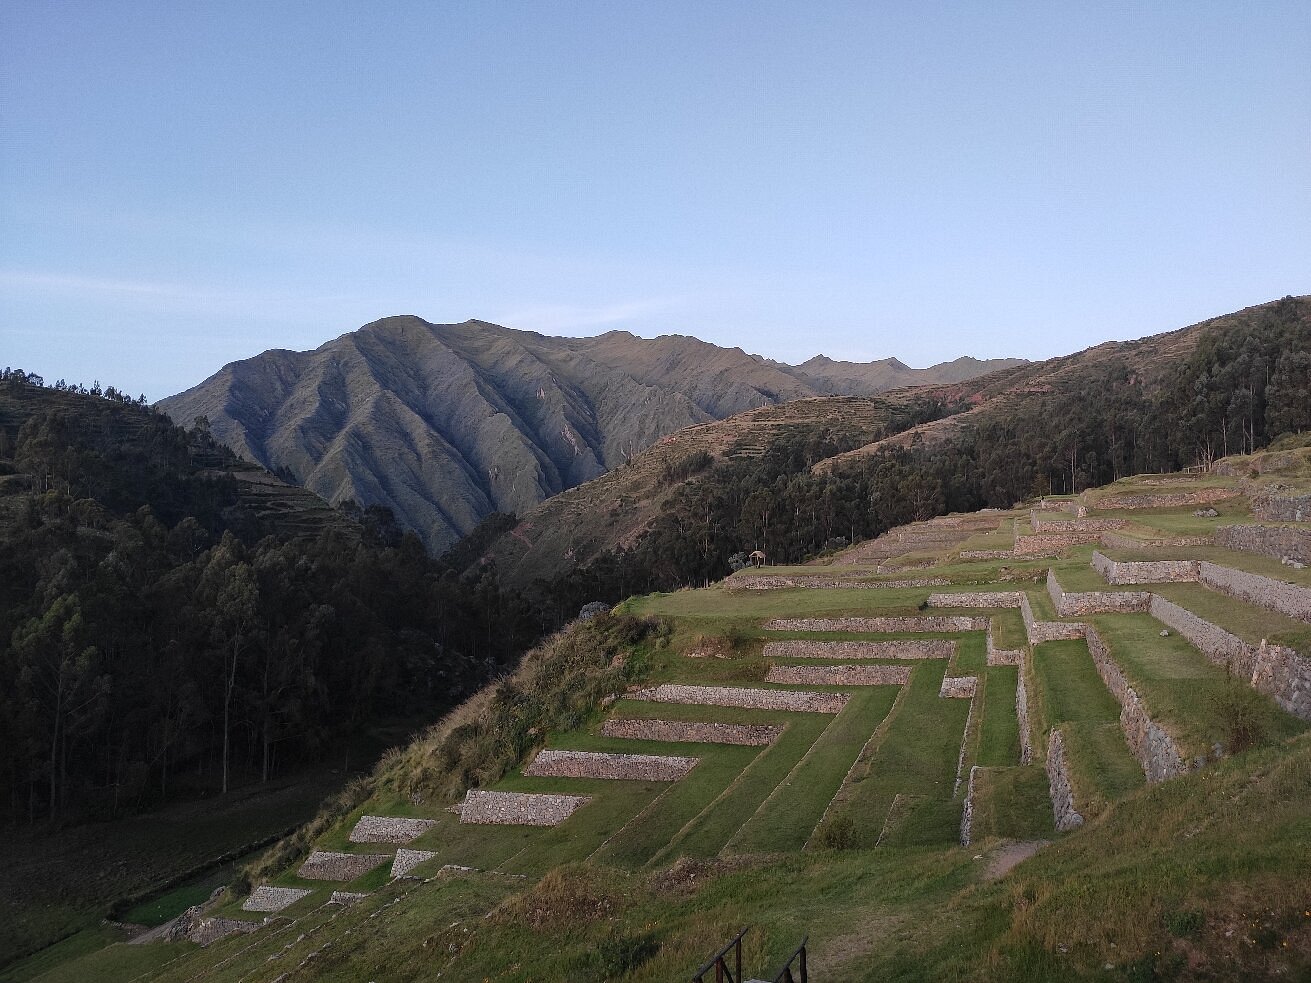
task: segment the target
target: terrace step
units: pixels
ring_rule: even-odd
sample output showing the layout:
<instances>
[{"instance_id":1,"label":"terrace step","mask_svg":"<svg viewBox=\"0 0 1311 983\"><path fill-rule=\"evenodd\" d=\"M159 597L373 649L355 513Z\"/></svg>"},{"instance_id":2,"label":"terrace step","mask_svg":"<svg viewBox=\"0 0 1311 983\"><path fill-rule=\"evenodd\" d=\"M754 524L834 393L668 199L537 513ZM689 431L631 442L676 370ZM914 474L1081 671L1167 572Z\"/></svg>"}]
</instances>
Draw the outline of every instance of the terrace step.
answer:
<instances>
[{"instance_id":1,"label":"terrace step","mask_svg":"<svg viewBox=\"0 0 1311 983\"><path fill-rule=\"evenodd\" d=\"M523 774L530 777L557 777L644 781L675 781L683 777L697 765L699 758L689 757L545 749L538 752Z\"/></svg>"}]
</instances>

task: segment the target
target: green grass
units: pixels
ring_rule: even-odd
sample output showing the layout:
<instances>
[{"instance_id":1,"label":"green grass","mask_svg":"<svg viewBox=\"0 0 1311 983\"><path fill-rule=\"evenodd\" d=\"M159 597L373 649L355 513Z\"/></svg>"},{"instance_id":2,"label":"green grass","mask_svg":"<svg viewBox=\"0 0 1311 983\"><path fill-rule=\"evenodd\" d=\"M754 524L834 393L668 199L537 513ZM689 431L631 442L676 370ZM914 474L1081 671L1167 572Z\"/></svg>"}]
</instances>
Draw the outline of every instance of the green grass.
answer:
<instances>
[{"instance_id":1,"label":"green grass","mask_svg":"<svg viewBox=\"0 0 1311 983\"><path fill-rule=\"evenodd\" d=\"M1141 766L1131 754L1118 721L1102 722L1086 720L1066 723L1063 727L1067 759L1075 792L1076 807L1087 820L1102 814L1111 803L1118 801L1145 784L1145 777Z\"/></svg>"},{"instance_id":2,"label":"green grass","mask_svg":"<svg viewBox=\"0 0 1311 983\"><path fill-rule=\"evenodd\" d=\"M34 979L44 983L86 983L93 980L130 980L159 969L195 947L189 943L130 945L123 943L117 943L69 958ZM7 976L3 979L28 979L33 977Z\"/></svg>"},{"instance_id":3,"label":"green grass","mask_svg":"<svg viewBox=\"0 0 1311 983\"><path fill-rule=\"evenodd\" d=\"M1027 593L1032 611L1036 620L1041 621L1054 621L1061 620L1057 614L1048 592L1044 589L1029 589Z\"/></svg>"},{"instance_id":4,"label":"green grass","mask_svg":"<svg viewBox=\"0 0 1311 983\"><path fill-rule=\"evenodd\" d=\"M1152 591L1256 646L1264 639L1290 646L1304 653L1311 653L1311 626L1267 609L1255 606L1195 583L1153 585Z\"/></svg>"},{"instance_id":5,"label":"green grass","mask_svg":"<svg viewBox=\"0 0 1311 983\"><path fill-rule=\"evenodd\" d=\"M893 715L879 745L866 760L853 769L851 780L842 788L833 811L849 816L854 824L856 845L871 846L877 840L896 794L921 795L949 804L952 799L958 758L970 702L958 699L941 699L937 696L945 668L940 660L930 660L915 666L907 692ZM934 833L954 836L940 814ZM959 805L953 804L958 825Z\"/></svg>"},{"instance_id":6,"label":"green grass","mask_svg":"<svg viewBox=\"0 0 1311 983\"><path fill-rule=\"evenodd\" d=\"M979 741L974 764L991 767L1018 764L1020 754L1019 728L1015 707L1019 668L1002 666L986 668Z\"/></svg>"},{"instance_id":7,"label":"green grass","mask_svg":"<svg viewBox=\"0 0 1311 983\"><path fill-rule=\"evenodd\" d=\"M998 610L993 614L994 642L1001 649L1019 649L1024 647L1028 641L1023 620L1018 608Z\"/></svg>"},{"instance_id":8,"label":"green grass","mask_svg":"<svg viewBox=\"0 0 1311 983\"><path fill-rule=\"evenodd\" d=\"M971 838L974 844L991 837L1021 840L1052 839L1055 832L1047 775L1042 765L1033 764L1028 766L988 767L975 772L975 799Z\"/></svg>"},{"instance_id":9,"label":"green grass","mask_svg":"<svg viewBox=\"0 0 1311 983\"><path fill-rule=\"evenodd\" d=\"M1033 655L1034 674L1039 685L1049 728L1074 720L1119 721L1120 706L1101 679L1083 640L1049 642L1036 646Z\"/></svg>"},{"instance_id":10,"label":"green grass","mask_svg":"<svg viewBox=\"0 0 1311 983\"><path fill-rule=\"evenodd\" d=\"M893 705L899 688L890 686L852 688L852 698L816 741L799 764L743 826L727 846L734 852L774 852L800 850L805 846L833 796L841 785L861 749Z\"/></svg>"},{"instance_id":11,"label":"green grass","mask_svg":"<svg viewBox=\"0 0 1311 983\"><path fill-rule=\"evenodd\" d=\"M0 980L4 983L18 983L36 978L64 963L83 958L93 952L126 940L127 935L123 930L107 925L96 925L77 932L38 953L10 966L0 974Z\"/></svg>"},{"instance_id":12,"label":"green grass","mask_svg":"<svg viewBox=\"0 0 1311 983\"><path fill-rule=\"evenodd\" d=\"M1208 753L1215 742L1228 746L1232 738L1223 707L1227 693L1237 688L1240 695L1251 688L1230 678L1183 638L1174 633L1160 638L1161 623L1147 615L1101 615L1091 620L1111 649L1114 658L1144 702L1150 715L1168 729L1188 756ZM1307 724L1282 711L1263 697L1252 704L1257 726L1267 740L1283 740L1306 729Z\"/></svg>"}]
</instances>

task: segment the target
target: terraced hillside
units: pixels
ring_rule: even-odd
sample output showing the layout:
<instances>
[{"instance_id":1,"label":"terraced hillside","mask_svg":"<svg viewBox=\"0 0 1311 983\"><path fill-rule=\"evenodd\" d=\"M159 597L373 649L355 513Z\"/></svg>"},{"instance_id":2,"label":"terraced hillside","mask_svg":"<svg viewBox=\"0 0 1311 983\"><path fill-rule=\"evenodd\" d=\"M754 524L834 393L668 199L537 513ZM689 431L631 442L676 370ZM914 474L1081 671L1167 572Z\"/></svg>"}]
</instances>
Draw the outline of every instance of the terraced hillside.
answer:
<instances>
[{"instance_id":1,"label":"terraced hillside","mask_svg":"<svg viewBox=\"0 0 1311 983\"><path fill-rule=\"evenodd\" d=\"M1253 461L1232 473L1139 476L1077 497L1036 500L1030 508L947 517L906 527L819 564L743 571L710 588L634 598L612 613L573 625L529 656L520 669L384 762L373 780L327 810L316 824L251 870L251 880L187 915L169 942L113 946L53 969L41 979L244 980L463 978L681 980L745 924L747 966L768 979L804 935L816 980L1294 978L1311 972L1311 920L1306 915L1311 833L1311 569L1292 554L1311 541L1311 520L1266 518L1304 497L1305 449L1270 469L1284 480L1256 482Z\"/></svg>"}]
</instances>

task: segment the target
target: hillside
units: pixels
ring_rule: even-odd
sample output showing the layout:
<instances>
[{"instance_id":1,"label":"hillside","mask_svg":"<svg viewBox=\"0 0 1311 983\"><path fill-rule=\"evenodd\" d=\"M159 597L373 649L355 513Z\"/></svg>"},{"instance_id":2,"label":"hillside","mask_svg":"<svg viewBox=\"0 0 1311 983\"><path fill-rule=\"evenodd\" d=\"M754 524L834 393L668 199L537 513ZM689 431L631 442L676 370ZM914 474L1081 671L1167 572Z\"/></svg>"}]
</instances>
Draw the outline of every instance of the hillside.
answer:
<instances>
[{"instance_id":1,"label":"hillside","mask_svg":"<svg viewBox=\"0 0 1311 983\"><path fill-rule=\"evenodd\" d=\"M1015 364L1017 360L960 360L918 371L892 360L864 365L816 359L796 368L681 336L642 339L621 331L590 338L554 338L477 321L435 326L416 317L389 317L335 339L312 352L273 351L228 365L201 385L159 403L174 420L188 427L198 416L208 417L215 437L245 457L275 472L285 468L303 485L334 505L348 499L390 507L402 525L418 532L430 549L440 552L493 513L523 513L549 497L612 470L669 433L759 407L817 395L873 393L897 386L953 380Z\"/></svg>"},{"instance_id":2,"label":"hillside","mask_svg":"<svg viewBox=\"0 0 1311 983\"><path fill-rule=\"evenodd\" d=\"M762 409L672 435L619 470L530 510L483 551L507 583L525 586L537 579L575 578L581 590L618 601L623 593L599 594L607 583L643 590L665 589L722 577L731 556L760 548L778 562L796 562L846 540L874 537L892 526L944 512L1008 506L1034 493L1067 492L1139 472L1179 468L1261 444L1283 432L1311 428L1311 298L1288 298L1141 340L1106 343L1074 355L1013 367L971 380L861 398L817 399ZM676 462L700 460L695 474L680 472Z\"/></svg>"},{"instance_id":3,"label":"hillside","mask_svg":"<svg viewBox=\"0 0 1311 983\"><path fill-rule=\"evenodd\" d=\"M1311 521L1279 517L1311 501L1311 451L1291 440L1279 450L1223 461L1209 473L1144 474L1011 510L946 516L901 527L817 565L742 571L708 588L642 597L562 631L323 809L317 820L251 866L226 893L192 909L148 945L111 944L14 969L12 980L410 980L663 981L694 978L697 968L743 929L743 970L774 980L804 937L811 978L830 981L1302 980L1311 970L1307 885L1311 852L1311 571Z\"/></svg>"}]
</instances>

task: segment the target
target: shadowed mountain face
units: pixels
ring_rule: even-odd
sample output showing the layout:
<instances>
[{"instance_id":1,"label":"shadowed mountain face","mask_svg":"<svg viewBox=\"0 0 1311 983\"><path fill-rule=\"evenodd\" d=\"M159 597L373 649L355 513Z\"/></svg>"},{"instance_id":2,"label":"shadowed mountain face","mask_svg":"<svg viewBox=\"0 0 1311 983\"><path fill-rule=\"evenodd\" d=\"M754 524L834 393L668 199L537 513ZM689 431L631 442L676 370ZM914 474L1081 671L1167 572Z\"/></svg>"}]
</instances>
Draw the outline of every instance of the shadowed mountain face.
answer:
<instances>
[{"instance_id":1,"label":"shadowed mountain face","mask_svg":"<svg viewBox=\"0 0 1311 983\"><path fill-rule=\"evenodd\" d=\"M917 371L893 359L868 364L835 362L820 356L796 368L678 335L646 340L621 331L583 339L548 337L476 321L436 326L411 315L382 319L306 353L276 350L229 365L198 386L160 403L179 424L207 416L214 436L244 456L271 469L287 468L302 484L334 504L347 499L388 506L435 551L452 544L494 511L522 513L549 497L605 473L669 433L750 409L816 395L867 395L896 386L956 381L1020 362L961 360Z\"/></svg>"}]
</instances>

